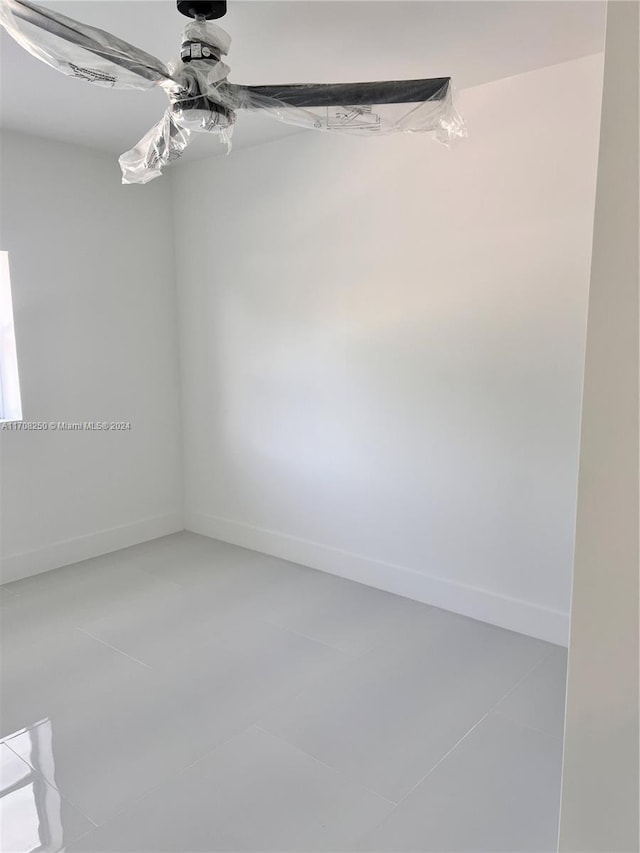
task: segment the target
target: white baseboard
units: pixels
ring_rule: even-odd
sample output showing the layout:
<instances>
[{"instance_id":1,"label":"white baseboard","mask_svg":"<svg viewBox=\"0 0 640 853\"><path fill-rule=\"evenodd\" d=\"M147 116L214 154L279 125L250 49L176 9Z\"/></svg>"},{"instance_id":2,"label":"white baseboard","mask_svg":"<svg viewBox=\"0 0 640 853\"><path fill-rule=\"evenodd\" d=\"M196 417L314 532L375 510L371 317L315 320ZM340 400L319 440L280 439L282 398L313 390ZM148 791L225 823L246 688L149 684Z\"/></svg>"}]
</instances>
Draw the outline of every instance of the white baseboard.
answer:
<instances>
[{"instance_id":1,"label":"white baseboard","mask_svg":"<svg viewBox=\"0 0 640 853\"><path fill-rule=\"evenodd\" d=\"M383 562L328 546L223 518L187 512L184 525L187 530L323 571L495 625L553 643L566 646L569 638L569 613L549 608L494 592L423 573L398 565Z\"/></svg>"},{"instance_id":2,"label":"white baseboard","mask_svg":"<svg viewBox=\"0 0 640 853\"><path fill-rule=\"evenodd\" d=\"M52 543L41 548L3 557L1 561L1 583L8 583L83 560L95 557L166 535L184 530L183 516L179 513L140 520L134 523L103 530L83 536Z\"/></svg>"}]
</instances>

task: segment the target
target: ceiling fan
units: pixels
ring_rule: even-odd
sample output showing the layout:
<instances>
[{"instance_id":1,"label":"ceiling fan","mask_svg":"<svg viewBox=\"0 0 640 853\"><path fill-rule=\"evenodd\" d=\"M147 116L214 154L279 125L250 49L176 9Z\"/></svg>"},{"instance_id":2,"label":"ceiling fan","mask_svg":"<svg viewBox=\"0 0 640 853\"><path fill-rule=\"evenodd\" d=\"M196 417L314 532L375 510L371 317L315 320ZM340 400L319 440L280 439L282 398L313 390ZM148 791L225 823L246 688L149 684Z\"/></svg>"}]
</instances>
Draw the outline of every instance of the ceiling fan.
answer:
<instances>
[{"instance_id":1,"label":"ceiling fan","mask_svg":"<svg viewBox=\"0 0 640 853\"><path fill-rule=\"evenodd\" d=\"M216 133L229 149L237 110L259 110L289 124L327 131L372 135L396 131L429 132L440 141L448 144L454 137L466 135L464 124L453 105L450 78L354 83L284 85L239 85L228 82L229 67L222 59L229 51L231 40L228 34L212 21L226 15L226 0L177 0L178 12L191 19L184 28L180 58L167 65L149 54L111 34L25 0L0 0L0 23L17 42L31 54L66 75L111 88L144 89L160 86L167 93L170 103L162 119L134 147L119 158L124 183L144 183L160 175L163 166L180 156L189 142L192 130Z\"/></svg>"}]
</instances>

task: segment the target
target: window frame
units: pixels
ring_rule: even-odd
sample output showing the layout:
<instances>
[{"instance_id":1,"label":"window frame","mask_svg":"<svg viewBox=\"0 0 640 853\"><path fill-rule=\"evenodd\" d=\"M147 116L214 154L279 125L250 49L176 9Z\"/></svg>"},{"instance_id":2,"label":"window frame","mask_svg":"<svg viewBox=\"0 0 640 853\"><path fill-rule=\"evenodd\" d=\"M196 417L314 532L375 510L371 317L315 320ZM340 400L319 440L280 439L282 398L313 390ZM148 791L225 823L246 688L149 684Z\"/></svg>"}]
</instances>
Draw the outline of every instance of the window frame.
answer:
<instances>
[{"instance_id":1,"label":"window frame","mask_svg":"<svg viewBox=\"0 0 640 853\"><path fill-rule=\"evenodd\" d=\"M14 318L9 259L9 253L5 250L0 250L0 422L10 422L21 421L23 417L16 344Z\"/></svg>"}]
</instances>

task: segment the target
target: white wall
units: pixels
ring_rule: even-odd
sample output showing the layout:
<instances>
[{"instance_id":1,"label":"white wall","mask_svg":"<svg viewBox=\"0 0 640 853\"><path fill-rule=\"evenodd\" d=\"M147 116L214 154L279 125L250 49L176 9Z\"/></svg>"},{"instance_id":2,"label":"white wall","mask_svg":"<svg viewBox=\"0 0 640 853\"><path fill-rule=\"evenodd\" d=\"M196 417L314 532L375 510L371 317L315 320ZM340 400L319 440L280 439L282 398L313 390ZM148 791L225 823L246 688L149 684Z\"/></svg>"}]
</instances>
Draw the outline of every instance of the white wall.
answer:
<instances>
[{"instance_id":1,"label":"white wall","mask_svg":"<svg viewBox=\"0 0 640 853\"><path fill-rule=\"evenodd\" d=\"M2 176L0 247L9 251L24 421L131 421L130 432L0 432L2 472L2 534L3 576L4 582L182 528L181 448L171 200L167 181L143 187L121 187L117 157L4 131L1 155Z\"/></svg>"},{"instance_id":2,"label":"white wall","mask_svg":"<svg viewBox=\"0 0 640 853\"><path fill-rule=\"evenodd\" d=\"M464 91L460 99L471 139L451 152L417 135L371 140L309 133L211 160L182 165L173 171L182 349L187 527L559 642L566 642L573 544L580 403L603 57L593 56Z\"/></svg>"},{"instance_id":3,"label":"white wall","mask_svg":"<svg viewBox=\"0 0 640 853\"><path fill-rule=\"evenodd\" d=\"M575 566L572 599L560 845L560 851L625 851L639 850L638 683L639 596L638 503L639 441L638 411L639 299L639 112L639 5L615 0L608 7L603 105L589 306L581 442Z\"/></svg>"}]
</instances>

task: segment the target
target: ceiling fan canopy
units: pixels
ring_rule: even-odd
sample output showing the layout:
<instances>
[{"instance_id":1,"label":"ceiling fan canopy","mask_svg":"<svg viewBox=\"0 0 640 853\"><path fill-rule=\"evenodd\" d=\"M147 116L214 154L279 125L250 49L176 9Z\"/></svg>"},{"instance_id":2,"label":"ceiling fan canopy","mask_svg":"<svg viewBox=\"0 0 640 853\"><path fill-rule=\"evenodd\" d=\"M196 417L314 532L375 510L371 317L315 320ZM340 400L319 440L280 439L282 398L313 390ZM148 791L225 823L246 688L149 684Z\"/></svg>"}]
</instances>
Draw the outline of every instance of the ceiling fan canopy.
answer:
<instances>
[{"instance_id":1,"label":"ceiling fan canopy","mask_svg":"<svg viewBox=\"0 0 640 853\"><path fill-rule=\"evenodd\" d=\"M180 56L166 65L162 61L106 31L82 23L27 0L0 0L0 23L19 44L36 57L62 73L108 88L147 89L158 86L165 90L170 103L163 117L131 150L119 157L124 183L145 183L160 175L163 167L180 156L188 144L193 131L215 133L230 151L233 128L238 110L259 111L285 123L318 130L372 136L401 131L428 133L444 144L466 134L464 123L453 105L450 77L411 80L352 83L259 85L240 85L229 82L230 67L223 61L230 49L231 37L213 21L226 13L225 0L177 0L178 11L190 19L184 28Z\"/></svg>"},{"instance_id":2,"label":"ceiling fan canopy","mask_svg":"<svg viewBox=\"0 0 640 853\"><path fill-rule=\"evenodd\" d=\"M227 10L227 5L226 0L177 0L177 7L179 12L187 17L196 18L201 18L207 20L219 19L225 15Z\"/></svg>"}]
</instances>

